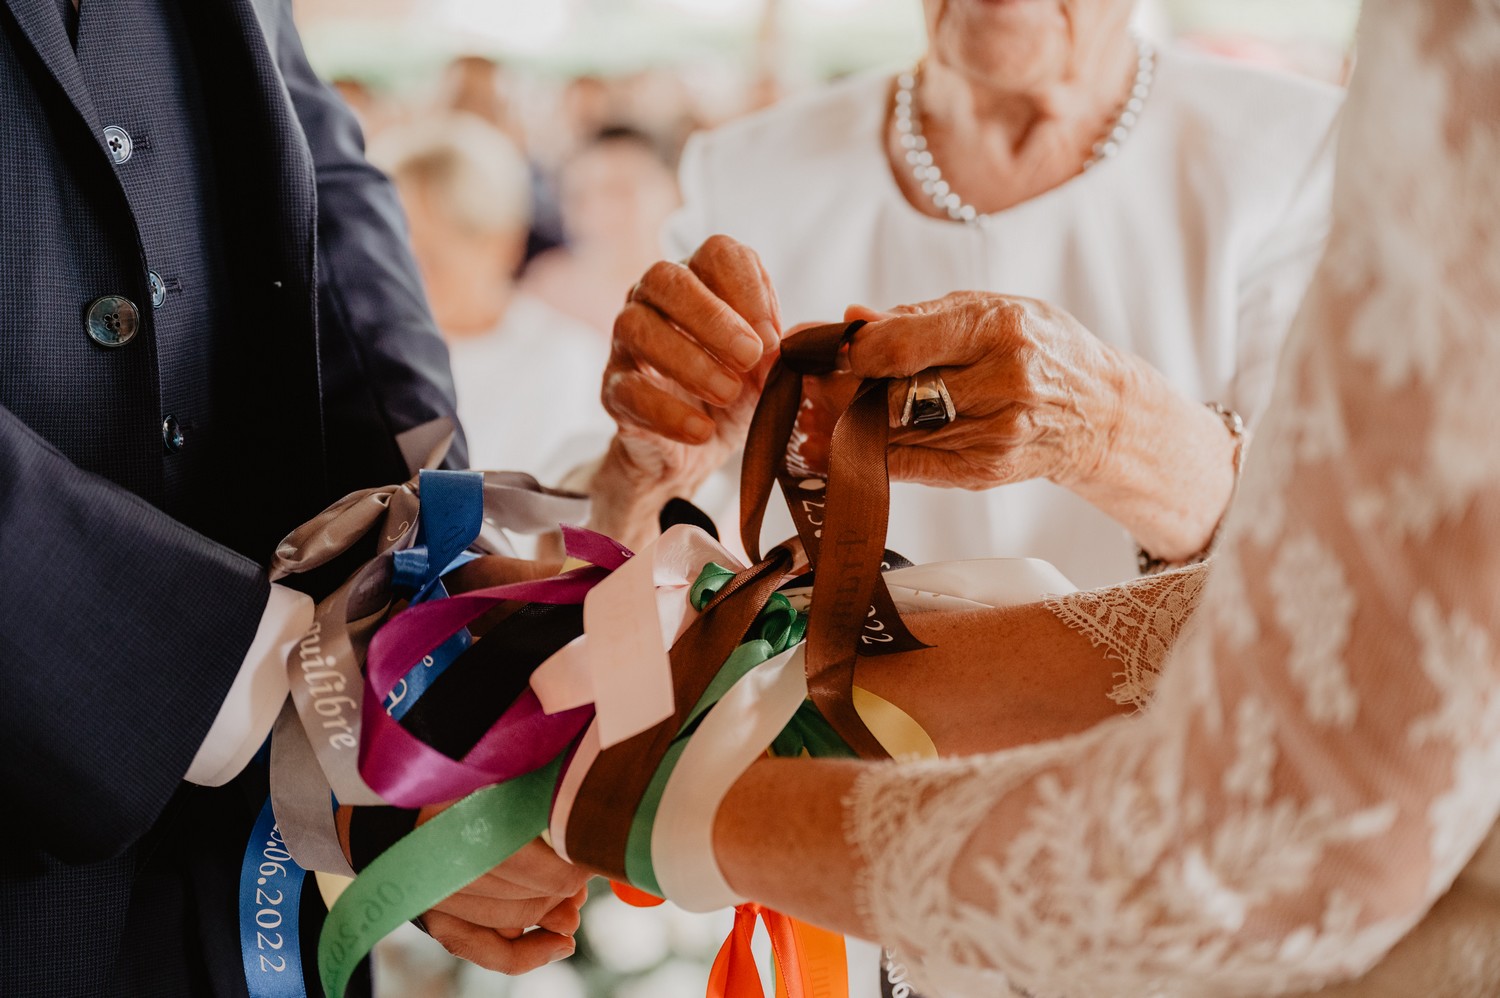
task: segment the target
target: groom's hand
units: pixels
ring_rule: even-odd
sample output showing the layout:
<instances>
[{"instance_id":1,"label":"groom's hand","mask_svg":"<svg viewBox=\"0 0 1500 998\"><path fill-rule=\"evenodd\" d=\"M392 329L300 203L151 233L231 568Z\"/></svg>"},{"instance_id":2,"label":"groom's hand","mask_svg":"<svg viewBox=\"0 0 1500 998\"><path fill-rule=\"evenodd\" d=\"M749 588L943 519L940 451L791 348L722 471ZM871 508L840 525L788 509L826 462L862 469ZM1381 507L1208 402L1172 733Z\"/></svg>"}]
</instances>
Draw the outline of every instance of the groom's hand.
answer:
<instances>
[{"instance_id":1,"label":"groom's hand","mask_svg":"<svg viewBox=\"0 0 1500 998\"><path fill-rule=\"evenodd\" d=\"M424 914L422 922L429 934L452 954L484 968L510 975L522 974L572 955L575 947L573 936L580 924L580 909L587 896L587 873L561 860L548 845L537 839L490 872Z\"/></svg>"}]
</instances>

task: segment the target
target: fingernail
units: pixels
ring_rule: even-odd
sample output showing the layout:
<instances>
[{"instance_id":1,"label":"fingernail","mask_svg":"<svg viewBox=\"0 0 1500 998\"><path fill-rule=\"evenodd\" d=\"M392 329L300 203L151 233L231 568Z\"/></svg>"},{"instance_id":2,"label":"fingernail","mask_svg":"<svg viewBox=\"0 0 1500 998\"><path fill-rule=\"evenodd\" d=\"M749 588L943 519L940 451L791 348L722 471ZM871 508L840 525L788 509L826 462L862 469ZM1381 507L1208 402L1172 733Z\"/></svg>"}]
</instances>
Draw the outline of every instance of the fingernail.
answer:
<instances>
[{"instance_id":1,"label":"fingernail","mask_svg":"<svg viewBox=\"0 0 1500 998\"><path fill-rule=\"evenodd\" d=\"M692 415L687 418L685 425L687 432L700 441L707 441L712 435L714 431L714 424L704 416Z\"/></svg>"},{"instance_id":2,"label":"fingernail","mask_svg":"<svg viewBox=\"0 0 1500 998\"><path fill-rule=\"evenodd\" d=\"M747 370L755 366L759 361L764 349L764 345L760 339L748 336L735 337L730 346L731 359L742 369Z\"/></svg>"},{"instance_id":3,"label":"fingernail","mask_svg":"<svg viewBox=\"0 0 1500 998\"><path fill-rule=\"evenodd\" d=\"M576 949L576 945L570 937L568 944L559 946L549 958L549 963L558 962L572 956Z\"/></svg>"},{"instance_id":4,"label":"fingernail","mask_svg":"<svg viewBox=\"0 0 1500 998\"><path fill-rule=\"evenodd\" d=\"M734 401L738 397L740 390L740 383L737 378L716 370L709 378L709 389L714 396L721 401L726 403Z\"/></svg>"}]
</instances>

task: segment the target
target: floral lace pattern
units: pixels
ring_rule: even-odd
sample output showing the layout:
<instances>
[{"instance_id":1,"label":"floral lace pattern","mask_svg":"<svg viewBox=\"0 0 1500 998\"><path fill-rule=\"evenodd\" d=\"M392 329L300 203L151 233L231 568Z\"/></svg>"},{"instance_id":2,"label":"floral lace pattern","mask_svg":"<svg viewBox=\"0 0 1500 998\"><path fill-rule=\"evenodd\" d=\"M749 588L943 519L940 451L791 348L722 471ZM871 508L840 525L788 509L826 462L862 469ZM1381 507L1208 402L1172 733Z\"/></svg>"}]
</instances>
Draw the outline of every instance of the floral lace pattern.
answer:
<instances>
[{"instance_id":1,"label":"floral lace pattern","mask_svg":"<svg viewBox=\"0 0 1500 998\"><path fill-rule=\"evenodd\" d=\"M1155 619L1179 593L1086 594L1064 612L1126 664L1119 697L1139 703L1156 661L1165 654L1151 710L1108 722L1076 737L980 757L869 769L846 801L847 836L863 860L859 900L871 930L910 959L933 994L994 995L1016 987L1036 996L1255 996L1319 988L1367 973L1410 932L1467 866L1500 815L1500 537L1500 252L1500 5L1493 0L1368 0L1361 29L1361 63L1344 117L1331 244L1283 356L1279 384L1192 619L1184 627Z\"/></svg>"},{"instance_id":2,"label":"floral lace pattern","mask_svg":"<svg viewBox=\"0 0 1500 998\"><path fill-rule=\"evenodd\" d=\"M1071 628L1087 636L1096 647L1106 647L1108 657L1123 664L1110 698L1116 703L1143 709L1152 699L1162 663L1197 604L1206 576L1206 564L1151 576L1121 586L1049 597L1043 605Z\"/></svg>"}]
</instances>

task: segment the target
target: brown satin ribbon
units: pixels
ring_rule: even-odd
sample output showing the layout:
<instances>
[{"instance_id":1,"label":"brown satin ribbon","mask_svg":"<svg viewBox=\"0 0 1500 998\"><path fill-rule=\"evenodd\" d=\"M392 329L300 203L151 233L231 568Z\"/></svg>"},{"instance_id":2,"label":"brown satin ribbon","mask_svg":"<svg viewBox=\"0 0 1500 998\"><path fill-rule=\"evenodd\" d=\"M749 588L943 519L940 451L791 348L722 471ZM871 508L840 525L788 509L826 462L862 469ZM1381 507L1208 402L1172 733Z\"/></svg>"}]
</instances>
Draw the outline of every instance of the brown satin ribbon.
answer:
<instances>
[{"instance_id":1,"label":"brown satin ribbon","mask_svg":"<svg viewBox=\"0 0 1500 998\"><path fill-rule=\"evenodd\" d=\"M761 396L747 439L742 476L742 542L756 565L735 577L688 628L669 653L674 686L674 715L651 729L601 752L583 781L567 825L567 850L572 859L625 881L625 850L633 817L648 786L687 715L779 585L791 563L791 551L780 545L764 560L759 555L759 537L773 482L779 479L815 576L805 656L810 697L841 737L864 758L889 757L853 706L853 683L858 654L885 654L928 647L905 627L881 575L889 505L886 381L865 381L835 425L827 480L790 475L786 467L786 453L802 400L802 377L832 373L840 349L863 323L815 326L789 338Z\"/></svg>"},{"instance_id":2,"label":"brown satin ribbon","mask_svg":"<svg viewBox=\"0 0 1500 998\"><path fill-rule=\"evenodd\" d=\"M838 734L863 758L886 758L888 754L853 708L852 691L858 654L877 655L927 648L904 624L881 574L889 511L888 434L885 380L864 381L834 427L827 480L789 473L786 462L787 448L803 398L802 377L825 375L834 371L839 352L864 322L815 326L787 339L755 413L745 449L741 488L742 542L754 557L773 480L778 481L815 574L805 656L810 697Z\"/></svg>"},{"instance_id":3,"label":"brown satin ribbon","mask_svg":"<svg viewBox=\"0 0 1500 998\"><path fill-rule=\"evenodd\" d=\"M744 636L791 567L791 552L778 546L768 556L730 581L689 626L669 652L674 691L674 715L651 728L601 752L581 784L567 827L567 850L571 859L626 883L625 851L634 814L647 788L689 713Z\"/></svg>"}]
</instances>

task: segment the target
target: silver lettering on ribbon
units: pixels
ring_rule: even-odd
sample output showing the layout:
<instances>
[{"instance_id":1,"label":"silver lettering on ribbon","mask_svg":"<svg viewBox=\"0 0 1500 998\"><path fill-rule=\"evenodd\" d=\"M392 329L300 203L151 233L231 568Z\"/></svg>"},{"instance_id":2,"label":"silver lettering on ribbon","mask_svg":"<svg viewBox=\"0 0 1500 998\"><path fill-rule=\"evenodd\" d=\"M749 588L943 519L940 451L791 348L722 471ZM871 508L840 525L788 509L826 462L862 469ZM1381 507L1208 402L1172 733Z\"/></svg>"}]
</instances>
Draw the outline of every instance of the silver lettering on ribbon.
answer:
<instances>
[{"instance_id":1,"label":"silver lettering on ribbon","mask_svg":"<svg viewBox=\"0 0 1500 998\"><path fill-rule=\"evenodd\" d=\"M353 698L343 694L346 688L345 678L332 668L336 663L334 657L323 655L321 639L322 622L314 622L299 646L299 659L307 690L312 698L312 707L321 719L321 724L330 746L339 750L356 749L359 743L349 715L360 706Z\"/></svg>"}]
</instances>

